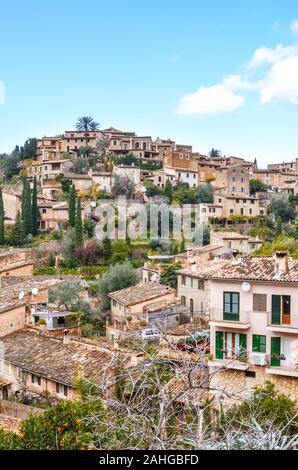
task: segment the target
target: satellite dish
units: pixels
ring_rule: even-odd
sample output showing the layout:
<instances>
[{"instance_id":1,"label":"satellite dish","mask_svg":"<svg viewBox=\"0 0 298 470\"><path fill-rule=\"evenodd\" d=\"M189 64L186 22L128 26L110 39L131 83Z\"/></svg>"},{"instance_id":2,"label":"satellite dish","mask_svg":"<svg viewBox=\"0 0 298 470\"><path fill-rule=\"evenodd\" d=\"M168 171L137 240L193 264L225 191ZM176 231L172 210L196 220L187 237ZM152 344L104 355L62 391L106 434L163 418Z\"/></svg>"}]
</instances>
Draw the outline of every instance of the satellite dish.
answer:
<instances>
[{"instance_id":1,"label":"satellite dish","mask_svg":"<svg viewBox=\"0 0 298 470\"><path fill-rule=\"evenodd\" d=\"M142 191L144 194L147 190L145 186L143 186L141 190L142 190Z\"/></svg>"},{"instance_id":2,"label":"satellite dish","mask_svg":"<svg viewBox=\"0 0 298 470\"><path fill-rule=\"evenodd\" d=\"M93 200L90 204L91 207L94 208L96 207L96 202L94 201Z\"/></svg>"},{"instance_id":3,"label":"satellite dish","mask_svg":"<svg viewBox=\"0 0 298 470\"><path fill-rule=\"evenodd\" d=\"M20 299L18 300L22 300L23 299L25 294L24 291L21 291L19 294L18 298Z\"/></svg>"},{"instance_id":4,"label":"satellite dish","mask_svg":"<svg viewBox=\"0 0 298 470\"><path fill-rule=\"evenodd\" d=\"M32 295L35 295L33 296L37 295L38 291L38 288L35 287L31 289L33 290L31 291Z\"/></svg>"},{"instance_id":5,"label":"satellite dish","mask_svg":"<svg viewBox=\"0 0 298 470\"><path fill-rule=\"evenodd\" d=\"M251 284L248 282L243 282L241 286L242 290L245 292L249 292L251 288Z\"/></svg>"}]
</instances>

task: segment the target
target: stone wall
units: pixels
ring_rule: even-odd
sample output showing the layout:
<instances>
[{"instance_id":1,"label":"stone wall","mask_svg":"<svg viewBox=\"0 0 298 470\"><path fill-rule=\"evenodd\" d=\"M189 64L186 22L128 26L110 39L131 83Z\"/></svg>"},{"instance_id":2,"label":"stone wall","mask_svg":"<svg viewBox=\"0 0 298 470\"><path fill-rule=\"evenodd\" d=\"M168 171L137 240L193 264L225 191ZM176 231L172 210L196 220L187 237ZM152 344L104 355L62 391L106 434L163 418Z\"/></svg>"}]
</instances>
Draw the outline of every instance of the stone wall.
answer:
<instances>
[{"instance_id":1,"label":"stone wall","mask_svg":"<svg viewBox=\"0 0 298 470\"><path fill-rule=\"evenodd\" d=\"M219 406L220 401L224 408L228 408L234 404L238 404L244 399L248 398L253 392L253 388L256 386L262 386L266 380L271 382L276 385L276 388L279 393L283 393L298 403L298 378L279 375L267 374L264 367L254 366L256 367L251 366L248 371L255 372L255 377L248 377L245 375L245 371L235 370L224 370L218 372L213 375L210 381L210 388L215 397L215 406ZM214 372L215 369L211 369L210 372Z\"/></svg>"}]
</instances>

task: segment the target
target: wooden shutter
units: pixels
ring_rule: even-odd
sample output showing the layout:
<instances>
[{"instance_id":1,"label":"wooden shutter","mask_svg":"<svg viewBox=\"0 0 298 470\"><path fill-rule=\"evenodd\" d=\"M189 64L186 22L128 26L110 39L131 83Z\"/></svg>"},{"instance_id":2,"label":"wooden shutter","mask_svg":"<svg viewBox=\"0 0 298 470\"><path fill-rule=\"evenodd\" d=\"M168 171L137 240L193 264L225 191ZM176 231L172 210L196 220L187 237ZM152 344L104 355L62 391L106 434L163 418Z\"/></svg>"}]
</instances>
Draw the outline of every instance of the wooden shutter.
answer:
<instances>
[{"instance_id":1,"label":"wooden shutter","mask_svg":"<svg viewBox=\"0 0 298 470\"><path fill-rule=\"evenodd\" d=\"M280 358L274 356L280 356L281 350L281 338L279 337L271 337L271 365L274 366L280 366Z\"/></svg>"},{"instance_id":2,"label":"wooden shutter","mask_svg":"<svg viewBox=\"0 0 298 470\"><path fill-rule=\"evenodd\" d=\"M265 294L253 294L253 311L258 312L266 312L267 310L267 295Z\"/></svg>"},{"instance_id":3,"label":"wooden shutter","mask_svg":"<svg viewBox=\"0 0 298 470\"><path fill-rule=\"evenodd\" d=\"M223 350L224 344L223 337L224 333L221 331L216 331L216 348L215 355L217 359L223 359Z\"/></svg>"},{"instance_id":4,"label":"wooden shutter","mask_svg":"<svg viewBox=\"0 0 298 470\"><path fill-rule=\"evenodd\" d=\"M256 352L266 353L266 336L262 335L253 335L252 342L253 340L253 351Z\"/></svg>"},{"instance_id":5,"label":"wooden shutter","mask_svg":"<svg viewBox=\"0 0 298 470\"><path fill-rule=\"evenodd\" d=\"M281 303L281 297L278 295L272 295L272 307L271 311L272 313L271 320L272 324L280 324Z\"/></svg>"},{"instance_id":6,"label":"wooden shutter","mask_svg":"<svg viewBox=\"0 0 298 470\"><path fill-rule=\"evenodd\" d=\"M259 351L262 353L266 353L266 337L265 335L261 335L259 340Z\"/></svg>"}]
</instances>

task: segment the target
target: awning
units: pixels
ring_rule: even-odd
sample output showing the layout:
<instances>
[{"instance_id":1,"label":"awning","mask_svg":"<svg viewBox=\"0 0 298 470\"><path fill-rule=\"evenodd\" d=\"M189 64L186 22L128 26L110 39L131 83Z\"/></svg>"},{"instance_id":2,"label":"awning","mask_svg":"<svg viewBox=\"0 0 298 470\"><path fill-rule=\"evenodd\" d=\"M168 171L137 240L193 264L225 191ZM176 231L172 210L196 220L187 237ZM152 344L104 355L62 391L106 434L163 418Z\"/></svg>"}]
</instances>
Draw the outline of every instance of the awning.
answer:
<instances>
[{"instance_id":1,"label":"awning","mask_svg":"<svg viewBox=\"0 0 298 470\"><path fill-rule=\"evenodd\" d=\"M3 377L0 376L0 387L7 386L11 384L11 380L10 382L7 378Z\"/></svg>"}]
</instances>

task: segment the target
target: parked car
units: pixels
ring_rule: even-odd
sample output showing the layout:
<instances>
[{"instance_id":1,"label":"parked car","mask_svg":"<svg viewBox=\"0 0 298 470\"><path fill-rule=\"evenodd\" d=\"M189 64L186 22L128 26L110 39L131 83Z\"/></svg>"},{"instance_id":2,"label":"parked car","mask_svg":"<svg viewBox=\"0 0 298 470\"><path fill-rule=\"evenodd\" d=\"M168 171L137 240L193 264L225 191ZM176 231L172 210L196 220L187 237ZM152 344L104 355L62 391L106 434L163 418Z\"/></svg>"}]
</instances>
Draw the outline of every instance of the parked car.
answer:
<instances>
[{"instance_id":1,"label":"parked car","mask_svg":"<svg viewBox=\"0 0 298 470\"><path fill-rule=\"evenodd\" d=\"M161 333L158 329L154 328L149 328L142 330L139 334L142 340L150 339L158 339L161 337Z\"/></svg>"}]
</instances>

